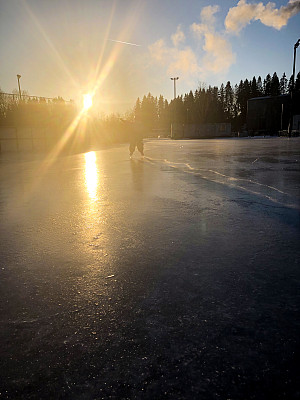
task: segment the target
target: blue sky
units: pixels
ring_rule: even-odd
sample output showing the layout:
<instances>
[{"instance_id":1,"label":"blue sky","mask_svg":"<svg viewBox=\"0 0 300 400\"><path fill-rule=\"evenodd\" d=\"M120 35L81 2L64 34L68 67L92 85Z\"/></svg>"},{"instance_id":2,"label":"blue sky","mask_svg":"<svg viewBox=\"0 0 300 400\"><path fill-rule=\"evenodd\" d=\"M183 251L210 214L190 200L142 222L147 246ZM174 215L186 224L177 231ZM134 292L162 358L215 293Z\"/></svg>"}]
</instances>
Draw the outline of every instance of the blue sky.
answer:
<instances>
[{"instance_id":1,"label":"blue sky","mask_svg":"<svg viewBox=\"0 0 300 400\"><path fill-rule=\"evenodd\" d=\"M263 79L267 73L277 72L280 77L284 71L288 77L292 74L293 45L300 37L300 0L284 0L274 2L246 0L237 1L227 0L211 2L200 0L47 0L0 0L0 88L5 92L10 92L17 87L17 74L22 74L21 87L32 95L50 97L60 96L80 102L83 93L93 92L95 108L99 113L124 112L134 105L136 98L150 92L155 96L161 94L170 101L173 95L173 84L169 77L178 76L177 95L194 90L201 84L219 85L230 80L233 85L243 79L261 75ZM112 39L140 45L139 46L117 43ZM298 54L297 72L300 64L300 54Z\"/></svg>"}]
</instances>

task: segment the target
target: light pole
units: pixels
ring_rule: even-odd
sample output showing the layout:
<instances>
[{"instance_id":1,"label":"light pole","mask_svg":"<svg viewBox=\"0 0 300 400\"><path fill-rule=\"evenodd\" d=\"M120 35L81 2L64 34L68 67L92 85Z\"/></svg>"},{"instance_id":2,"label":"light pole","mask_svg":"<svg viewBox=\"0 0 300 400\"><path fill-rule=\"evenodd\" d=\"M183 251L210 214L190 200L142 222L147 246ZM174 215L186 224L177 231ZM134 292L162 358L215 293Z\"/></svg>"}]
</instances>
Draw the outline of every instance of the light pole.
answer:
<instances>
[{"instance_id":1,"label":"light pole","mask_svg":"<svg viewBox=\"0 0 300 400\"><path fill-rule=\"evenodd\" d=\"M293 66L292 85L292 88L294 88L295 72L296 56L296 49L299 47L300 43L300 39L297 39L299 40L295 43L294 48Z\"/></svg>"},{"instance_id":2,"label":"light pole","mask_svg":"<svg viewBox=\"0 0 300 400\"><path fill-rule=\"evenodd\" d=\"M17 76L18 82L19 94L20 102L22 98L21 99L21 94L20 81L21 75L18 74Z\"/></svg>"},{"instance_id":3,"label":"light pole","mask_svg":"<svg viewBox=\"0 0 300 400\"><path fill-rule=\"evenodd\" d=\"M293 65L292 83L291 88L291 97L290 110L290 114L288 130L288 136L291 137L292 128L293 118L293 94L294 88L295 74L296 56L296 49L299 47L300 43L300 39L298 39L294 46Z\"/></svg>"},{"instance_id":4,"label":"light pole","mask_svg":"<svg viewBox=\"0 0 300 400\"><path fill-rule=\"evenodd\" d=\"M174 81L174 101L176 98L176 81L180 78L178 77L172 77L174 78L169 78Z\"/></svg>"},{"instance_id":5,"label":"light pole","mask_svg":"<svg viewBox=\"0 0 300 400\"><path fill-rule=\"evenodd\" d=\"M173 118L172 117L173 121L171 124L171 137L174 138L175 138L175 133L173 127L175 120L175 113L176 109L175 111L176 104L175 99L176 101L176 81L180 78L178 77L171 77L173 78L169 78L174 82L174 101Z\"/></svg>"}]
</instances>

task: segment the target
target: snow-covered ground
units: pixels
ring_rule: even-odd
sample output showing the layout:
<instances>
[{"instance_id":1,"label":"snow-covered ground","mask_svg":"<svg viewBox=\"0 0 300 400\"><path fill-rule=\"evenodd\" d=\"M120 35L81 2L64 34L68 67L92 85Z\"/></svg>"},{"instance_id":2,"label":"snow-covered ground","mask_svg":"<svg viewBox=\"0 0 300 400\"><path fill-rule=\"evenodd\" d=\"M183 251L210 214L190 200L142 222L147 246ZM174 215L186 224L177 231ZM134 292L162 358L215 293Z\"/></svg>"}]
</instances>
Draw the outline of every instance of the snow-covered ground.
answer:
<instances>
[{"instance_id":1,"label":"snow-covered ground","mask_svg":"<svg viewBox=\"0 0 300 400\"><path fill-rule=\"evenodd\" d=\"M167 140L148 140L145 144L145 159L136 154L130 161L127 146L122 145L104 150L59 158L53 161L30 156L0 155L0 219L1 265L0 269L1 311L0 398L134 399L293 399L300 396L298 381L300 312L299 285L300 140L283 138L254 139L236 139L171 141Z\"/></svg>"}]
</instances>

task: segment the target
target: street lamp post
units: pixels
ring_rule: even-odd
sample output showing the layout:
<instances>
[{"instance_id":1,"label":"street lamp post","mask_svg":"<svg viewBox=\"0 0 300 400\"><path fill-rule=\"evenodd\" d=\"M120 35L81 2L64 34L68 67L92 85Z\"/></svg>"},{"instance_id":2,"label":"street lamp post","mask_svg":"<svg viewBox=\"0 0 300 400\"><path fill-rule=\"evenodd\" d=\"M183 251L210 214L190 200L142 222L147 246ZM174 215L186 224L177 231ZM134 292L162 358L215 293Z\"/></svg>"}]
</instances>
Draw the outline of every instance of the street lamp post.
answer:
<instances>
[{"instance_id":1,"label":"street lamp post","mask_svg":"<svg viewBox=\"0 0 300 400\"><path fill-rule=\"evenodd\" d=\"M20 81L21 75L18 74L17 76L18 82L19 94L20 102L22 99L21 94Z\"/></svg>"},{"instance_id":2,"label":"street lamp post","mask_svg":"<svg viewBox=\"0 0 300 400\"><path fill-rule=\"evenodd\" d=\"M180 78L178 77L172 77L174 78L169 78L174 81L174 101L176 98L176 81Z\"/></svg>"},{"instance_id":3,"label":"street lamp post","mask_svg":"<svg viewBox=\"0 0 300 400\"><path fill-rule=\"evenodd\" d=\"M173 78L169 78L174 82L174 101L173 118L173 123L171 125L171 136L172 138L175 137L175 132L173 130L174 121L175 113L176 101L175 103L176 97L176 81L180 78L178 77L171 77Z\"/></svg>"},{"instance_id":4,"label":"street lamp post","mask_svg":"<svg viewBox=\"0 0 300 400\"><path fill-rule=\"evenodd\" d=\"M296 56L296 49L299 47L300 43L300 39L298 39L294 46L293 63L292 86L291 84L291 97L290 110L290 114L288 130L288 136L291 137L292 128L293 118L293 95L295 78L295 74Z\"/></svg>"},{"instance_id":5,"label":"street lamp post","mask_svg":"<svg viewBox=\"0 0 300 400\"><path fill-rule=\"evenodd\" d=\"M296 56L296 49L299 47L300 43L300 39L297 39L299 40L295 43L294 48L293 66L293 67L292 84L293 89L294 87L295 76L295 72Z\"/></svg>"}]
</instances>

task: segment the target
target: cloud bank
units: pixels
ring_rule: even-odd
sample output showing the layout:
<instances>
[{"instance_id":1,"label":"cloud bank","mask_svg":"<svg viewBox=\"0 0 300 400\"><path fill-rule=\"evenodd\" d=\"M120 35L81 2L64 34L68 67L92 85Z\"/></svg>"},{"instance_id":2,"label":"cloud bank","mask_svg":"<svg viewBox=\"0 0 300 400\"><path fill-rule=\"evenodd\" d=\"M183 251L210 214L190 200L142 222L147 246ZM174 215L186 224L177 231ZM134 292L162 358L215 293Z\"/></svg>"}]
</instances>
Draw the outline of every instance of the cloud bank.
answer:
<instances>
[{"instance_id":1,"label":"cloud bank","mask_svg":"<svg viewBox=\"0 0 300 400\"><path fill-rule=\"evenodd\" d=\"M232 52L231 45L224 36L216 33L214 28L216 20L215 15L219 10L219 6L207 6L202 9L200 17L200 23L191 25L190 29L196 42L196 47L201 46L202 51L196 51L189 46L185 44L186 37L180 25L177 30L171 37L172 45L168 45L164 39L160 39L149 46L150 56L158 63L166 67L166 72L171 75L180 73L185 75L187 79L196 76L204 78L208 72L220 73L221 72L225 73L235 60L235 56ZM202 57L198 57L199 52Z\"/></svg>"},{"instance_id":2,"label":"cloud bank","mask_svg":"<svg viewBox=\"0 0 300 400\"><path fill-rule=\"evenodd\" d=\"M235 61L235 55L232 51L231 45L225 35L215 31L215 26L216 20L215 15L219 10L219 6L207 6L202 9L200 17L200 24L193 23L190 28L193 33L196 40L200 43L204 41L202 48L204 52L201 62L202 68L202 72L205 76L206 71L212 72L216 74L221 73L226 73Z\"/></svg>"},{"instance_id":3,"label":"cloud bank","mask_svg":"<svg viewBox=\"0 0 300 400\"><path fill-rule=\"evenodd\" d=\"M167 73L172 75L181 72L187 75L192 75L198 73L200 70L198 63L197 58L195 54L191 48L187 46L180 50L177 46L171 47L168 46L162 38L149 47L150 53L153 59L160 64L167 67Z\"/></svg>"},{"instance_id":4,"label":"cloud bank","mask_svg":"<svg viewBox=\"0 0 300 400\"><path fill-rule=\"evenodd\" d=\"M185 40L185 36L182 30L181 31L181 26L178 26L177 29L176 33L171 36L172 41L174 45L174 46L178 46L179 44L184 42Z\"/></svg>"},{"instance_id":5,"label":"cloud bank","mask_svg":"<svg viewBox=\"0 0 300 400\"><path fill-rule=\"evenodd\" d=\"M287 25L289 19L300 11L300 0L290 0L286 6L283 6L278 9L276 8L274 2L268 2L265 7L262 2L249 4L244 0L240 0L236 7L230 8L225 20L225 27L228 32L238 33L248 24L253 20L260 20L265 25L280 30L283 26Z\"/></svg>"},{"instance_id":6,"label":"cloud bank","mask_svg":"<svg viewBox=\"0 0 300 400\"><path fill-rule=\"evenodd\" d=\"M191 25L189 31L192 35L194 40L194 44L193 48L186 44L186 35L183 31L181 26L178 26L176 31L170 38L172 44L168 44L164 39L160 39L149 46L150 56L157 63L166 68L166 73L172 75L182 74L186 80L192 78L205 79L208 74L212 74L225 75L234 63L236 58L231 46L230 39L231 34L237 34L244 28L253 21L258 20L265 25L279 30L287 24L289 19L300 11L300 0L289 0L287 5L279 8L273 3L269 2L264 6L262 2L256 3L247 3L247 0L240 0L235 7L230 8L224 22L225 29L217 32L216 25L216 16L220 7L216 5L204 7L201 12L200 17L200 21Z\"/></svg>"}]
</instances>

